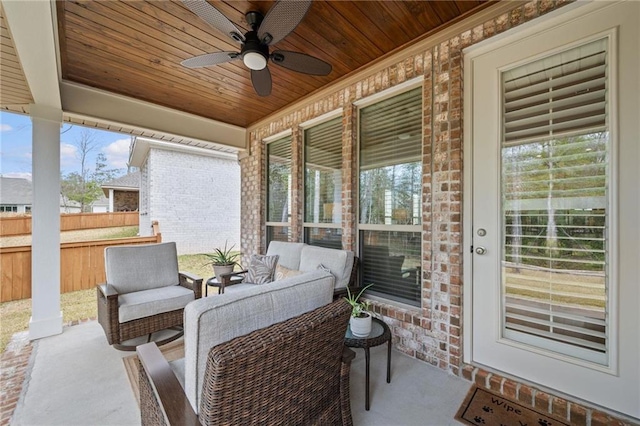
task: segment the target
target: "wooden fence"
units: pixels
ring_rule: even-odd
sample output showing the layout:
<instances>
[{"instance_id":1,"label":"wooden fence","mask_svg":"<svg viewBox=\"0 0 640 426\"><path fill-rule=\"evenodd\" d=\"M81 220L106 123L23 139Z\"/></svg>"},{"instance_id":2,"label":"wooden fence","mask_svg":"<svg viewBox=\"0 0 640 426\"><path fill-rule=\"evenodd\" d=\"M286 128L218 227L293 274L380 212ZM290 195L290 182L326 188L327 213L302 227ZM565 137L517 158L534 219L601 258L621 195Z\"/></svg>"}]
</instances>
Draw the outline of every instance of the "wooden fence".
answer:
<instances>
[{"instance_id":1,"label":"wooden fence","mask_svg":"<svg viewBox=\"0 0 640 426\"><path fill-rule=\"evenodd\" d=\"M60 215L60 221L61 231L66 231L127 226L137 226L139 223L139 212L115 212L113 213L64 213ZM31 216L18 216L14 217L2 217L0 220L0 237L6 236L27 235L31 234Z\"/></svg>"},{"instance_id":2,"label":"wooden fence","mask_svg":"<svg viewBox=\"0 0 640 426\"><path fill-rule=\"evenodd\" d=\"M104 256L104 249L108 246L157 243L161 242L161 235L159 233L150 237L138 237L65 243L61 244L61 275L60 280L62 293L92 288L105 281ZM0 302L31 298L31 246L22 246L18 247L0 247L0 267L1 271L0 292Z\"/></svg>"}]
</instances>

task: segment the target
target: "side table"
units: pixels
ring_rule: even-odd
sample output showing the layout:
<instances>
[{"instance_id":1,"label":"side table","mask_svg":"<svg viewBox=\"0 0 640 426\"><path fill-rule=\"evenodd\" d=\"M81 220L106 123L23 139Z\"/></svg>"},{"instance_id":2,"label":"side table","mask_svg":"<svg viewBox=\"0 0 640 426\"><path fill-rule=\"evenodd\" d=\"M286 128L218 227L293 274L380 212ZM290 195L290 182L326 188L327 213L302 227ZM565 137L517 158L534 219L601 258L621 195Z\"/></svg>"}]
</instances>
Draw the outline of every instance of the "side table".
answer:
<instances>
[{"instance_id":1,"label":"side table","mask_svg":"<svg viewBox=\"0 0 640 426\"><path fill-rule=\"evenodd\" d=\"M370 353L369 348L380 345L386 342L388 343L387 358L387 373L386 382L390 383L391 346L392 346L390 328L381 320L376 318L372 318L372 330L368 337L361 338L353 336L349 325L345 337L345 345L352 348L364 348L365 353L366 367L365 407L367 411L370 409L369 391L370 373Z\"/></svg>"},{"instance_id":2,"label":"side table","mask_svg":"<svg viewBox=\"0 0 640 426\"><path fill-rule=\"evenodd\" d=\"M217 287L219 292L220 292L220 284L216 277L215 276L210 278L206 281L205 292L205 297L209 296L208 295L208 290L209 286L216 287ZM243 277L232 277L230 281L230 284L235 284L240 283L243 279ZM224 290L221 292L224 293Z\"/></svg>"}]
</instances>

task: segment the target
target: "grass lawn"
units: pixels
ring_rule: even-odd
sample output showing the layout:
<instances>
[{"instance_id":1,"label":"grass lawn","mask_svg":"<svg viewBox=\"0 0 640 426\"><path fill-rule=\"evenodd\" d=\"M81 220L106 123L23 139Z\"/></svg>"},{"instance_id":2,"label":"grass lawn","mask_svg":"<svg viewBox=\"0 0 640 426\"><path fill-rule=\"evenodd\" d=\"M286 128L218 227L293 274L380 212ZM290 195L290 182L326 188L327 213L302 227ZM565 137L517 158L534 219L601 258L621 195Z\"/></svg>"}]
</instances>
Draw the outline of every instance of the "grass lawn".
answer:
<instances>
[{"instance_id":1,"label":"grass lawn","mask_svg":"<svg viewBox=\"0 0 640 426\"><path fill-rule=\"evenodd\" d=\"M28 330L28 326L31 315L31 298L22 300L0 303L0 353L3 353L13 334ZM63 319L65 323L72 321L97 317L96 296L96 289L89 289L61 294L61 309L63 313ZM206 265L207 259L203 254L178 256L179 270L201 276L205 280L214 275L211 265ZM122 237L130 235L122 235Z\"/></svg>"},{"instance_id":2,"label":"grass lawn","mask_svg":"<svg viewBox=\"0 0 640 426\"><path fill-rule=\"evenodd\" d=\"M31 316L31 299L24 299L22 300L0 303L0 319L2 325L0 329L0 354L4 351L13 334L28 330L29 320ZM96 297L96 289L90 289L66 293L61 294L61 308L63 312L63 322L92 318L97 316Z\"/></svg>"}]
</instances>

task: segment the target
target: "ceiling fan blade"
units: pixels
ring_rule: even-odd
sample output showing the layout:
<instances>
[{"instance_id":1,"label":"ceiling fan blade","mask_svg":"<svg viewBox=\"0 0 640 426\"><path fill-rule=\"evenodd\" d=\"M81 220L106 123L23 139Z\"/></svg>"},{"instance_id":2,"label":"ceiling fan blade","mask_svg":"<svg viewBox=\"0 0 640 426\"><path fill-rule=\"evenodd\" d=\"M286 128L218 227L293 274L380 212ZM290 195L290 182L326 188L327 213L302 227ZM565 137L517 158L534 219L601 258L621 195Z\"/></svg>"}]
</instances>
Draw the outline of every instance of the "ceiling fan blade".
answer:
<instances>
[{"instance_id":1,"label":"ceiling fan blade","mask_svg":"<svg viewBox=\"0 0 640 426\"><path fill-rule=\"evenodd\" d=\"M240 53L236 52L217 52L213 53L201 55L187 59L181 62L181 66L182 65L188 68L198 68L225 63L240 58Z\"/></svg>"},{"instance_id":2,"label":"ceiling fan blade","mask_svg":"<svg viewBox=\"0 0 640 426\"><path fill-rule=\"evenodd\" d=\"M329 63L312 56L298 52L277 50L272 53L271 58L273 63L288 69L298 72L313 75L326 76L332 71L332 67Z\"/></svg>"},{"instance_id":3,"label":"ceiling fan blade","mask_svg":"<svg viewBox=\"0 0 640 426\"><path fill-rule=\"evenodd\" d=\"M209 4L206 0L182 0L186 7L209 24L223 33L227 35L235 41L239 43L243 43L245 39L240 30L224 15L214 7Z\"/></svg>"},{"instance_id":4,"label":"ceiling fan blade","mask_svg":"<svg viewBox=\"0 0 640 426\"><path fill-rule=\"evenodd\" d=\"M274 44L281 40L297 27L302 20L311 6L312 0L280 0L270 9L261 24L258 30L258 37L264 44L269 45Z\"/></svg>"},{"instance_id":5,"label":"ceiling fan blade","mask_svg":"<svg viewBox=\"0 0 640 426\"><path fill-rule=\"evenodd\" d=\"M263 70L251 70L251 79L255 90L259 96L270 96L272 87L272 82L271 75L269 70L266 66Z\"/></svg>"}]
</instances>

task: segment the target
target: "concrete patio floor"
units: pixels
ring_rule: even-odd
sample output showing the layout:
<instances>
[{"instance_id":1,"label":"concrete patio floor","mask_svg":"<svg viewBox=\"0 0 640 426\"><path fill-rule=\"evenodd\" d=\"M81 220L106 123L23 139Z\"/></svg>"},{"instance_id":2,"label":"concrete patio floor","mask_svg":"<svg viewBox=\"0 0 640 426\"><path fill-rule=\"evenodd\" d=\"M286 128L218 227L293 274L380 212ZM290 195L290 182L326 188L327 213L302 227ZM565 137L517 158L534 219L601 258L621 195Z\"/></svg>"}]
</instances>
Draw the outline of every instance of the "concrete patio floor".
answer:
<instances>
[{"instance_id":1,"label":"concrete patio floor","mask_svg":"<svg viewBox=\"0 0 640 426\"><path fill-rule=\"evenodd\" d=\"M63 334L35 341L23 390L11 420L10 425L140 425L139 410L126 375L122 359L132 353L118 351L108 345L102 330L96 320L65 328ZM427 364L413 359L397 351L392 351L391 383L386 384L386 344L371 349L371 410L365 412L365 357L362 349L356 349L356 357L352 365L350 388L353 419L356 425L452 425L459 424L452 418L472 384Z\"/></svg>"}]
</instances>

